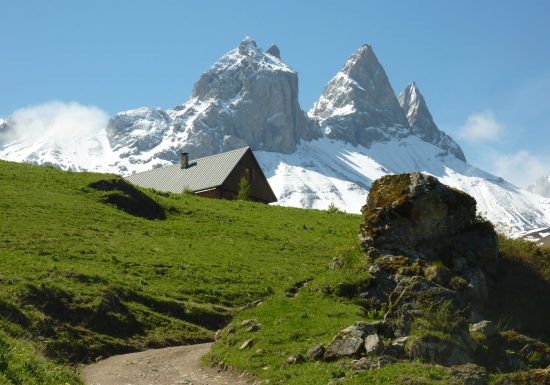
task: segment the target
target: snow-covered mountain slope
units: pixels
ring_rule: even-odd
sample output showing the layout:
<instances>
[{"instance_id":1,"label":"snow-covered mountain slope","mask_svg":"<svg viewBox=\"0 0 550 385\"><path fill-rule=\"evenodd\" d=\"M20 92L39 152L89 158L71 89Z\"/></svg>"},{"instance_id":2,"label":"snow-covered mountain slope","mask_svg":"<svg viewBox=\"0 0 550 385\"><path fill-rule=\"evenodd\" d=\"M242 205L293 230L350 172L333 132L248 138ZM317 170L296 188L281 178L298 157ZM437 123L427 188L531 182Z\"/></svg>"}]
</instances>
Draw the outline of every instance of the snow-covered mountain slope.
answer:
<instances>
[{"instance_id":1,"label":"snow-covered mountain slope","mask_svg":"<svg viewBox=\"0 0 550 385\"><path fill-rule=\"evenodd\" d=\"M444 183L466 192L477 199L479 213L485 216L498 226L500 230L510 235L518 235L525 230L537 227L547 227L550 222L550 200L520 189L500 178L482 171L443 151L439 148L416 137L410 136L405 138L371 144L370 148L348 144L341 141L325 138L301 143L296 152L290 155L265 152L255 152L281 205L324 209L331 203L347 212L359 212L366 199L372 181L383 175L417 170L436 176Z\"/></svg>"},{"instance_id":2,"label":"snow-covered mountain slope","mask_svg":"<svg viewBox=\"0 0 550 385\"><path fill-rule=\"evenodd\" d=\"M64 169L114 172L126 175L178 162L179 151L189 152L192 159L249 145L255 151L281 204L302 207L324 209L332 203L349 212L359 212L373 180L385 174L418 171L429 173L475 197L480 211L511 236L536 228L550 227L549 200L523 190L467 164L459 145L435 125L423 97L414 83L407 87L398 101L382 66L370 46L364 45L355 52L331 81L307 116L301 109L298 99L298 74L282 61L279 49L275 45L263 52L251 38L246 38L233 50L224 55L196 81L190 100L183 104L167 110L147 107L118 113L110 119L92 108L83 109L73 105L61 108L65 115L51 114L51 108L30 114L24 112L0 121L0 159L54 165Z\"/></svg>"}]
</instances>

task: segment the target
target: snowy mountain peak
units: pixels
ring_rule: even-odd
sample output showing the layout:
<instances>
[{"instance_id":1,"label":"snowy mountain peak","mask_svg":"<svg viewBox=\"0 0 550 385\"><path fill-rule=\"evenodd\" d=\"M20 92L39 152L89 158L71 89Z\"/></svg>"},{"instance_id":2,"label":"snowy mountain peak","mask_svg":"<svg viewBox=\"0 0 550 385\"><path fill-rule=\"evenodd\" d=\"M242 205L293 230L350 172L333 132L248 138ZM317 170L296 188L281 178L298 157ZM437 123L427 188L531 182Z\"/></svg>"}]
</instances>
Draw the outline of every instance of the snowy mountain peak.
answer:
<instances>
[{"instance_id":1,"label":"snowy mountain peak","mask_svg":"<svg viewBox=\"0 0 550 385\"><path fill-rule=\"evenodd\" d=\"M353 144L361 144L367 147L376 141L382 141L409 135L408 124L384 70L371 47L366 44L361 47L348 59L343 68L327 85L321 96L309 112L309 117L318 123L323 134L330 138L340 139Z\"/></svg>"},{"instance_id":2,"label":"snowy mountain peak","mask_svg":"<svg viewBox=\"0 0 550 385\"><path fill-rule=\"evenodd\" d=\"M390 85L386 84L387 78L385 71L378 60L371 46L367 44L364 44L348 59L341 72L345 74L358 83L358 85L366 89L373 89L382 85L385 87Z\"/></svg>"},{"instance_id":3,"label":"snowy mountain peak","mask_svg":"<svg viewBox=\"0 0 550 385\"><path fill-rule=\"evenodd\" d=\"M278 47L270 48L270 52L265 52L248 36L234 49L224 55L199 78L194 86L191 99L183 105L167 110L144 108L117 114L110 121L107 128L107 135L112 149L119 153L121 160L117 166L125 170L139 171L138 165L161 165L176 161L178 152L184 150L196 157L204 156L249 145L254 149L287 153L293 152L301 139L310 139L314 136L299 105L298 96L298 77L296 72L279 59Z\"/></svg>"},{"instance_id":4,"label":"snowy mountain peak","mask_svg":"<svg viewBox=\"0 0 550 385\"><path fill-rule=\"evenodd\" d=\"M467 192L475 197L482 212L508 234L515 235L534 228L550 228L550 199L523 190L465 163L463 153L453 140L438 129L416 84L410 84L400 96L401 105L391 87L385 72L370 45L363 45L354 53L327 86L307 118L298 102L298 74L280 59L279 49L274 45L264 52L251 38L246 38L234 49L224 55L196 81L191 98L184 104L167 110L146 107L118 113L110 119L101 111L90 107L52 104L44 110L19 113L0 121L0 159L55 165L64 169L116 172L125 175L179 162L179 151L185 151L195 158L251 145L279 201L283 205L324 209L332 203L347 211L358 212L364 203L372 182L383 175L419 171L436 176L443 182Z\"/></svg>"},{"instance_id":5,"label":"snowy mountain peak","mask_svg":"<svg viewBox=\"0 0 550 385\"><path fill-rule=\"evenodd\" d=\"M438 128L434 121L423 96L420 91L415 82L413 81L403 90L399 96L399 102L405 114L413 135L417 136L423 140L447 151L463 161L466 161L465 155L459 145L453 139Z\"/></svg>"},{"instance_id":6,"label":"snowy mountain peak","mask_svg":"<svg viewBox=\"0 0 550 385\"><path fill-rule=\"evenodd\" d=\"M262 54L260 49L258 49L256 42L251 38L252 37L246 36L243 40L238 46L238 50L240 54L250 56L254 56L258 54Z\"/></svg>"}]
</instances>

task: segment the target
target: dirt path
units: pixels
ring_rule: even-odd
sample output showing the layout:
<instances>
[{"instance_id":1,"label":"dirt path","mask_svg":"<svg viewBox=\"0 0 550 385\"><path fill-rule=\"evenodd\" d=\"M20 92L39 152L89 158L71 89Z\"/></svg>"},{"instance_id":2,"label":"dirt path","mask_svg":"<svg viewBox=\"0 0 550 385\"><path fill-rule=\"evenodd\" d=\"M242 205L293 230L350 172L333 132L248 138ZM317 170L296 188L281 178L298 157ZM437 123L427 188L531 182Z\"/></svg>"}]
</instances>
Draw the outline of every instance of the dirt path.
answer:
<instances>
[{"instance_id":1,"label":"dirt path","mask_svg":"<svg viewBox=\"0 0 550 385\"><path fill-rule=\"evenodd\" d=\"M228 385L242 385L249 384L246 379L225 371L219 372L215 369L201 366L201 357L209 352L211 343L167 348L115 356L85 367L81 375L87 385Z\"/></svg>"}]
</instances>

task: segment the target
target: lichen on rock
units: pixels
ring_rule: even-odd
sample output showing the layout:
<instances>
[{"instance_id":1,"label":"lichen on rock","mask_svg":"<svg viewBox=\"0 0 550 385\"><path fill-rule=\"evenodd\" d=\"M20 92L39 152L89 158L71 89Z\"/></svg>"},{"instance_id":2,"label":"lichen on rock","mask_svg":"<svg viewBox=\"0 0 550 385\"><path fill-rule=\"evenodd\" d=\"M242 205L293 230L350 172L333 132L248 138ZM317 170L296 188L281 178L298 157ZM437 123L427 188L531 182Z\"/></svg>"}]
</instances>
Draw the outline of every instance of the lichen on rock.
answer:
<instances>
[{"instance_id":1,"label":"lichen on rock","mask_svg":"<svg viewBox=\"0 0 550 385\"><path fill-rule=\"evenodd\" d=\"M496 233L492 225L476 215L476 201L469 195L444 185L432 176L414 173L385 176L374 182L363 210L364 222L361 228L360 240L367 255L369 278L365 290L356 295L367 311L384 312L384 320L376 323L357 322L339 333L328 346L325 359L351 357L359 359L343 366L358 370L371 370L381 366L373 364L377 357L390 357L383 362L406 359L452 367L453 375L469 384L485 384L488 372L506 373L533 368L545 368L550 362L550 350L545 343L512 331L500 331L495 323L486 318L492 275L498 262L498 246Z\"/></svg>"}]
</instances>

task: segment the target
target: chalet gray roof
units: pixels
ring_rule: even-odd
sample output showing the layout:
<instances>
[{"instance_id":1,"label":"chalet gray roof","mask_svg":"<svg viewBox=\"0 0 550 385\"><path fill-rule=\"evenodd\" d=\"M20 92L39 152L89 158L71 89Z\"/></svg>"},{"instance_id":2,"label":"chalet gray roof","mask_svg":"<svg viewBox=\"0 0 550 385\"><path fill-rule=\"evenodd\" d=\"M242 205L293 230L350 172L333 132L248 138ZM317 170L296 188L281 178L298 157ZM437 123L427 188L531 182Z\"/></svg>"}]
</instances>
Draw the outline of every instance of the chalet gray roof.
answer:
<instances>
[{"instance_id":1,"label":"chalet gray roof","mask_svg":"<svg viewBox=\"0 0 550 385\"><path fill-rule=\"evenodd\" d=\"M152 188L161 191L177 193L182 193L185 189L189 189L194 192L204 190L221 186L242 157L249 149L248 147L189 161L189 167L185 169L181 168L180 164L160 168L134 174L126 177L129 182L147 188Z\"/></svg>"}]
</instances>

